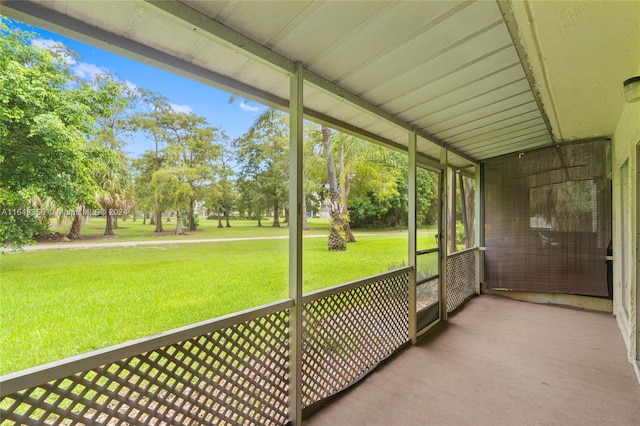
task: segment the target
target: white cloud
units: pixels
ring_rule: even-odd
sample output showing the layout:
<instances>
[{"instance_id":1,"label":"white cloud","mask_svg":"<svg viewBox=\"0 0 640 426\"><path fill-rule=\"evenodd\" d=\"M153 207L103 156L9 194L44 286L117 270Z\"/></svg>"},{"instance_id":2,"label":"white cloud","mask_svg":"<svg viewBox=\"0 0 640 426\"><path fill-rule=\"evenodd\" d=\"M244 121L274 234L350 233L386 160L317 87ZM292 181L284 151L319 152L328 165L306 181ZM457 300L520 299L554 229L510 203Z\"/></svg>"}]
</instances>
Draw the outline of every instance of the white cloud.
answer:
<instances>
[{"instance_id":1,"label":"white cloud","mask_svg":"<svg viewBox=\"0 0 640 426\"><path fill-rule=\"evenodd\" d=\"M170 105L172 109L174 112L183 113L193 113L193 112L192 108L188 105L179 105L171 103Z\"/></svg>"},{"instance_id":2,"label":"white cloud","mask_svg":"<svg viewBox=\"0 0 640 426\"><path fill-rule=\"evenodd\" d=\"M77 62L74 56L69 53L63 43L50 39L36 38L31 40L31 45L32 45L59 55L63 59L65 63L72 66Z\"/></svg>"},{"instance_id":3,"label":"white cloud","mask_svg":"<svg viewBox=\"0 0 640 426\"><path fill-rule=\"evenodd\" d=\"M128 80L125 80L124 83L127 88L131 91L134 91L138 89L138 86L134 83Z\"/></svg>"},{"instance_id":4,"label":"white cloud","mask_svg":"<svg viewBox=\"0 0 640 426\"><path fill-rule=\"evenodd\" d=\"M67 49L63 43L51 39L38 38L31 40L31 44L40 48L51 52L58 55L65 63L71 67L71 71L73 75L84 80L93 81L98 75L105 75L109 73L107 68L84 62L78 62L76 58Z\"/></svg>"},{"instance_id":5,"label":"white cloud","mask_svg":"<svg viewBox=\"0 0 640 426\"><path fill-rule=\"evenodd\" d=\"M79 62L72 67L72 73L79 78L91 81L95 80L96 77L100 75L105 75L109 74L108 68L97 66L98 65L83 62Z\"/></svg>"},{"instance_id":6,"label":"white cloud","mask_svg":"<svg viewBox=\"0 0 640 426\"><path fill-rule=\"evenodd\" d=\"M254 112L258 111L259 108L254 106L251 106L246 103L247 102L243 100L239 105L242 110L245 111L250 112Z\"/></svg>"}]
</instances>

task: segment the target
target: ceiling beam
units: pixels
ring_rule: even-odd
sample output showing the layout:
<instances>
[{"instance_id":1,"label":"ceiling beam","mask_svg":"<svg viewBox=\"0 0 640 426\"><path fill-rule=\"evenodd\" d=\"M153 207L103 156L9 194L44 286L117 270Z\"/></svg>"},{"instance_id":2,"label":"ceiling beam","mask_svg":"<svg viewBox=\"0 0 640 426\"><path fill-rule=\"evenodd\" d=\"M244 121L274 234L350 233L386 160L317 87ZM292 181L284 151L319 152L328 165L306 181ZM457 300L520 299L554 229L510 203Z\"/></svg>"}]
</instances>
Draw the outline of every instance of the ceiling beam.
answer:
<instances>
[{"instance_id":1,"label":"ceiling beam","mask_svg":"<svg viewBox=\"0 0 640 426\"><path fill-rule=\"evenodd\" d=\"M291 75L295 73L295 62L266 47L246 36L222 24L208 16L176 0L143 0L147 3L193 26L193 30L205 36L214 37L216 41L224 46L276 69L283 71Z\"/></svg>"}]
</instances>

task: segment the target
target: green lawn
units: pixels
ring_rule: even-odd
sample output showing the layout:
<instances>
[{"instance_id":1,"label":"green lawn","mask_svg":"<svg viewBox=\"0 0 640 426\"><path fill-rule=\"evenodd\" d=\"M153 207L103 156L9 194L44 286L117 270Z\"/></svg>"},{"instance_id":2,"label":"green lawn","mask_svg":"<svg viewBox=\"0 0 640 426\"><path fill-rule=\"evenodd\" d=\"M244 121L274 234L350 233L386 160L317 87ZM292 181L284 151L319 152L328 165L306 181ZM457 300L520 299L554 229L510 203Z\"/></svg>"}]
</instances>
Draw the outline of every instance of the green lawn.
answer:
<instances>
[{"instance_id":1,"label":"green lawn","mask_svg":"<svg viewBox=\"0 0 640 426\"><path fill-rule=\"evenodd\" d=\"M1 254L0 343L0 374L11 372L233 312L286 298L288 293L288 239L282 239L172 245L164 244L129 247L116 247L7 253ZM363 235L344 252L328 252L326 236L304 239L303 267L304 291L308 292L386 271L391 264L399 265L407 259L407 232L379 233ZM274 231L286 236L287 228L278 229L235 226L221 231L236 231L235 236L271 236ZM427 230L421 233L427 241L433 240L433 231Z\"/></svg>"}]
</instances>

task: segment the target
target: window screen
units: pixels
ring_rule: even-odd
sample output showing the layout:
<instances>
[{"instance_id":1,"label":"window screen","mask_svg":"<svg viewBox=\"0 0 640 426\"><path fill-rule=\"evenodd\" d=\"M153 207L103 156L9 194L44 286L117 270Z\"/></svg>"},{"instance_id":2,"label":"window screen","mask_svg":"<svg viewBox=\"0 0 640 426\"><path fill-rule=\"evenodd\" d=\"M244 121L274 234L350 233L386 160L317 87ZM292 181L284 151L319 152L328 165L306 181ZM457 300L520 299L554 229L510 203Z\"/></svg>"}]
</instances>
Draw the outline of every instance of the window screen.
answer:
<instances>
[{"instance_id":1,"label":"window screen","mask_svg":"<svg viewBox=\"0 0 640 426\"><path fill-rule=\"evenodd\" d=\"M561 145L524 153L517 153L486 161L484 165L485 177L485 280L488 288L603 296L608 296L606 255L611 233L610 143L607 139L585 143Z\"/></svg>"}]
</instances>

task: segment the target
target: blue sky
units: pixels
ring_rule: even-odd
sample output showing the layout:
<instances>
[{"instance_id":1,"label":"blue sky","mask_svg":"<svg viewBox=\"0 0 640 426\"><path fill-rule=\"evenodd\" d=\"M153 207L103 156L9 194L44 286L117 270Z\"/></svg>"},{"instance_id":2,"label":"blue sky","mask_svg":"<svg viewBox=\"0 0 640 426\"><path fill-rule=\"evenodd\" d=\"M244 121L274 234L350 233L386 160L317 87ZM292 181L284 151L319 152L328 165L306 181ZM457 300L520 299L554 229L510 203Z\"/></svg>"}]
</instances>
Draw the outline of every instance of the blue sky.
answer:
<instances>
[{"instance_id":1,"label":"blue sky","mask_svg":"<svg viewBox=\"0 0 640 426\"><path fill-rule=\"evenodd\" d=\"M161 93L172 103L176 111L191 112L206 117L210 124L223 130L232 139L242 135L265 108L264 106L255 102L238 99L229 104L230 94L213 88L129 59L39 28L17 22L18 27L37 34L34 43L43 47L52 42L59 42L80 55L73 65L73 70L76 75L88 79L105 70L114 75L120 80L132 83L136 86ZM136 137L125 149L135 157L151 147L151 143Z\"/></svg>"}]
</instances>

